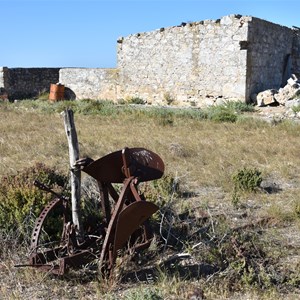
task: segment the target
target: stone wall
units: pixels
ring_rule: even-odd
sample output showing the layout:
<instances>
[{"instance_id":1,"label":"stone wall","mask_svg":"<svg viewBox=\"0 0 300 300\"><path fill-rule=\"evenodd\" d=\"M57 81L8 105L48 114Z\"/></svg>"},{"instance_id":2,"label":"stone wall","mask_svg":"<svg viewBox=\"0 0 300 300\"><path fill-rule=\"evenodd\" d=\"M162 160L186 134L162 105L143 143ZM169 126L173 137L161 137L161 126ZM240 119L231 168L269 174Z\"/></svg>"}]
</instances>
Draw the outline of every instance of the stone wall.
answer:
<instances>
[{"instance_id":1,"label":"stone wall","mask_svg":"<svg viewBox=\"0 0 300 300\"><path fill-rule=\"evenodd\" d=\"M300 28L294 28L293 31L294 36L293 37L293 42L292 59L292 73L296 74L299 78L300 76Z\"/></svg>"},{"instance_id":2,"label":"stone wall","mask_svg":"<svg viewBox=\"0 0 300 300\"><path fill-rule=\"evenodd\" d=\"M169 99L182 103L196 103L204 99L223 97L244 100L245 94L247 51L241 50L240 42L247 40L247 24L252 18L236 16L229 16L216 21L209 20L168 28L164 28L151 32L136 34L118 40L118 61L120 92L120 97L138 96L150 102L164 102Z\"/></svg>"},{"instance_id":3,"label":"stone wall","mask_svg":"<svg viewBox=\"0 0 300 300\"><path fill-rule=\"evenodd\" d=\"M59 68L10 68L2 67L0 70L0 88L1 86L7 91L9 100L32 98L35 97L40 93L45 92L49 92L51 82L52 83L57 83L59 80Z\"/></svg>"},{"instance_id":4,"label":"stone wall","mask_svg":"<svg viewBox=\"0 0 300 300\"><path fill-rule=\"evenodd\" d=\"M269 88L276 88L285 83L291 72L299 72L299 51L300 45L299 38L292 29L255 18L236 15L230 15L215 21L209 20L160 29L155 31L135 34L118 40L118 47L119 91L118 98L135 97L140 97L151 103L163 103L172 101L175 103L201 105L211 104L220 99L228 99L250 101L250 94Z\"/></svg>"},{"instance_id":5,"label":"stone wall","mask_svg":"<svg viewBox=\"0 0 300 300\"><path fill-rule=\"evenodd\" d=\"M5 69L8 69L5 67L0 67L0 88L5 88L4 77Z\"/></svg>"},{"instance_id":6,"label":"stone wall","mask_svg":"<svg viewBox=\"0 0 300 300\"><path fill-rule=\"evenodd\" d=\"M231 15L217 20L208 20L190 23L183 23L178 26L163 28L154 31L134 34L126 37L119 38L117 42L117 69L57 68L0 68L0 88L7 90L10 99L30 98L35 96L42 91L49 91L50 83L60 82L66 86L66 99L108 99L113 100L137 97L141 98L149 103L160 104L169 104L201 106L210 105L225 100L236 100L249 101L252 94L268 89L278 89L281 85L285 85L286 81L292 73L300 74L300 30L292 29L249 16Z\"/></svg>"},{"instance_id":7,"label":"stone wall","mask_svg":"<svg viewBox=\"0 0 300 300\"><path fill-rule=\"evenodd\" d=\"M5 75L7 68L5 67L0 67L0 101L4 101L8 100L8 96L7 92L5 88Z\"/></svg>"},{"instance_id":8,"label":"stone wall","mask_svg":"<svg viewBox=\"0 0 300 300\"><path fill-rule=\"evenodd\" d=\"M75 99L105 99L116 100L117 94L117 79L118 73L116 69L102 69L72 68L62 68L59 73L59 81L66 86L68 92L72 94Z\"/></svg>"},{"instance_id":9,"label":"stone wall","mask_svg":"<svg viewBox=\"0 0 300 300\"><path fill-rule=\"evenodd\" d=\"M249 43L248 47L247 68L247 88L246 97L249 98L253 94L268 89L277 89L285 85L293 70L292 57L294 62L295 53L293 53L294 32L290 28L271 23L257 18L252 18L252 22L249 22L249 28L248 39Z\"/></svg>"}]
</instances>

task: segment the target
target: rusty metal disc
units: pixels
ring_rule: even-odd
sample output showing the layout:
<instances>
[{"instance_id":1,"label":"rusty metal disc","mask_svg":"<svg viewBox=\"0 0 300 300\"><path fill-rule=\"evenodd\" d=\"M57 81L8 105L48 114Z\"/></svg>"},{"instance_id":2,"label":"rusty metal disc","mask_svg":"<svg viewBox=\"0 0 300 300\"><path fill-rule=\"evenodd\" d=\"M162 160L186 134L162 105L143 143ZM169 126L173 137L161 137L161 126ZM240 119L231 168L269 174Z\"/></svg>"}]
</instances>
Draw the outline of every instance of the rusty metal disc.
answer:
<instances>
[{"instance_id":1,"label":"rusty metal disc","mask_svg":"<svg viewBox=\"0 0 300 300\"><path fill-rule=\"evenodd\" d=\"M119 214L115 232L114 247L114 251L116 251L124 246L131 235L134 231L138 229L140 225L141 225L153 214L159 209L158 206L153 203L144 201L138 201L129 205L123 210Z\"/></svg>"},{"instance_id":2,"label":"rusty metal disc","mask_svg":"<svg viewBox=\"0 0 300 300\"><path fill-rule=\"evenodd\" d=\"M156 179L161 178L164 172L164 164L161 158L155 153L149 150L142 148L129 148L126 153L127 157L128 168L130 169L130 175L138 178L139 182L149 181ZM122 183L126 177L123 168L124 164L123 163L122 150L120 150L109 154L93 162L87 166L82 170L99 181L107 183Z\"/></svg>"}]
</instances>

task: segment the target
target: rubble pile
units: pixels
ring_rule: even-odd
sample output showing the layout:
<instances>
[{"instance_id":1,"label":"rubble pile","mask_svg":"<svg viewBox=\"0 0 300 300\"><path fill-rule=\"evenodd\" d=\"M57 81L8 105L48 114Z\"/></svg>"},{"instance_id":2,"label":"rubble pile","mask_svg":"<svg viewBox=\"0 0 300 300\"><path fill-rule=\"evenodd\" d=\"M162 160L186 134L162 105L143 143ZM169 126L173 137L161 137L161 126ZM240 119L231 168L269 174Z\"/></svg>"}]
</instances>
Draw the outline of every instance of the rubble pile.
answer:
<instances>
[{"instance_id":1,"label":"rubble pile","mask_svg":"<svg viewBox=\"0 0 300 300\"><path fill-rule=\"evenodd\" d=\"M256 94L251 95L251 99L257 106L260 117L270 121L288 119L300 120L300 80L295 74L291 74L293 75L287 80L287 84L283 87L278 90L274 89L269 89Z\"/></svg>"},{"instance_id":2,"label":"rubble pile","mask_svg":"<svg viewBox=\"0 0 300 300\"><path fill-rule=\"evenodd\" d=\"M256 103L258 107L268 106L275 106L282 105L290 108L294 106L299 106L300 102L300 81L296 75L292 74L291 78L289 78L286 85L278 90L274 89L269 89L256 94L251 95L252 101Z\"/></svg>"}]
</instances>

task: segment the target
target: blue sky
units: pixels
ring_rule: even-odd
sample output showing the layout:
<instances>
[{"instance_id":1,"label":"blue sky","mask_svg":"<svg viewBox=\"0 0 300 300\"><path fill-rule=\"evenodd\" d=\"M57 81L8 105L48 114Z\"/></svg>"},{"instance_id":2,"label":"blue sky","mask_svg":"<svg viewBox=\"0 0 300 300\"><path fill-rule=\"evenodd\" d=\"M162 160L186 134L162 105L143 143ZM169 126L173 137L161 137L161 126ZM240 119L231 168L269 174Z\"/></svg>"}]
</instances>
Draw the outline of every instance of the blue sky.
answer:
<instances>
[{"instance_id":1,"label":"blue sky","mask_svg":"<svg viewBox=\"0 0 300 300\"><path fill-rule=\"evenodd\" d=\"M98 67L105 68L116 67L116 41L118 37L141 32L154 30L163 27L178 25L183 22L198 21L209 19L217 19L223 16L231 14L249 15L290 27L295 26L300 27L300 0L184 0L180 1L168 0L130 0L32 0L0 0L0 20L1 24L0 47L0 66L17 67Z\"/></svg>"}]
</instances>

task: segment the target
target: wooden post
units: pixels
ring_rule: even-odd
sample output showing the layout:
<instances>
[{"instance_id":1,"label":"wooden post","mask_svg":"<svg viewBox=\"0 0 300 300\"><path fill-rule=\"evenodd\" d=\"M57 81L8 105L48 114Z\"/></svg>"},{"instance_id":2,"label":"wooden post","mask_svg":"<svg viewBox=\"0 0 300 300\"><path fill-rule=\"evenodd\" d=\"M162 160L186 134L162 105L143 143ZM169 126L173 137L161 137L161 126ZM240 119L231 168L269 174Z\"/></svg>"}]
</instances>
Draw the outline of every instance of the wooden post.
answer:
<instances>
[{"instance_id":1,"label":"wooden post","mask_svg":"<svg viewBox=\"0 0 300 300\"><path fill-rule=\"evenodd\" d=\"M77 135L75 126L74 121L73 112L71 109L67 109L61 113L64 119L64 123L69 147L70 167L70 178L71 190L72 212L72 217L73 223L77 228L80 237L82 233L82 229L80 221L80 202L81 190L80 192L81 184L81 172L79 168L75 167L75 163L79 158L79 149Z\"/></svg>"}]
</instances>

